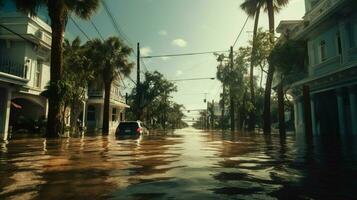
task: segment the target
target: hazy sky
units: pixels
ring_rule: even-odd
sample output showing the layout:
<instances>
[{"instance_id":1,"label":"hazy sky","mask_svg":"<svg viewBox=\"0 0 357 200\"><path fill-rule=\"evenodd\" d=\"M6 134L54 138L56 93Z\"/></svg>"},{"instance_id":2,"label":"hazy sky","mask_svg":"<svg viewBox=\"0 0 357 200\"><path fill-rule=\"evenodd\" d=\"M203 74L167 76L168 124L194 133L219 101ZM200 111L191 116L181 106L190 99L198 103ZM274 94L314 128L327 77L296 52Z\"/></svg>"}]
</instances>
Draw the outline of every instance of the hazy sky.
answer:
<instances>
[{"instance_id":1,"label":"hazy sky","mask_svg":"<svg viewBox=\"0 0 357 200\"><path fill-rule=\"evenodd\" d=\"M122 31L127 37L133 49L139 41L142 48L141 52L145 55L151 55L208 51L228 50L237 36L246 18L246 14L239 7L243 0L105 0L114 16L117 20ZM177 57L166 59L158 58L144 60L149 71L157 70L165 75L169 80L200 77L215 77L217 64L213 55L202 55L198 56ZM208 100L218 100L222 88L219 81L205 80L203 81L194 81L178 82L178 92L173 95L174 100L189 109L199 109L207 107L203 100L206 92ZM291 0L290 4L276 16L276 26L280 20L300 19L304 14L304 0ZM112 36L117 34L102 7L92 19L104 37ZM245 45L252 36L253 20L250 19L235 48ZM76 19L84 31L92 38L99 37L90 22ZM83 34L69 21L67 36L71 38L78 35L84 39ZM267 14L263 13L259 25L267 29ZM134 85L126 80L128 89ZM136 80L135 71L131 76ZM147 69L142 64L143 72Z\"/></svg>"}]
</instances>

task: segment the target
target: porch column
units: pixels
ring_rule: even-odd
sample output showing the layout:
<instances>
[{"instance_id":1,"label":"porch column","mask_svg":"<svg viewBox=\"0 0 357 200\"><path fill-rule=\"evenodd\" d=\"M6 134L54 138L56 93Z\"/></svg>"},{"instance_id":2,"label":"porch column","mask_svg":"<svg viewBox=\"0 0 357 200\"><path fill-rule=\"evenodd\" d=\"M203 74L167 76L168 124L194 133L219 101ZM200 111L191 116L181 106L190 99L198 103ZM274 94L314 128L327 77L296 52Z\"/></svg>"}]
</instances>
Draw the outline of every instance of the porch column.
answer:
<instances>
[{"instance_id":1,"label":"porch column","mask_svg":"<svg viewBox=\"0 0 357 200\"><path fill-rule=\"evenodd\" d=\"M311 100L311 113L312 127L313 135L317 135L319 134L317 130L316 115L315 105L316 97L315 99L315 94L311 94L310 96Z\"/></svg>"},{"instance_id":2,"label":"porch column","mask_svg":"<svg viewBox=\"0 0 357 200\"><path fill-rule=\"evenodd\" d=\"M293 104L294 108L294 118L295 132L297 132L298 128L298 115L299 117L298 113L299 115L298 104L298 100L296 99L295 98Z\"/></svg>"},{"instance_id":3,"label":"porch column","mask_svg":"<svg viewBox=\"0 0 357 200\"><path fill-rule=\"evenodd\" d=\"M11 94L11 90L9 89L3 88L2 91L5 95L1 98L0 99L0 106L1 110L0 110L2 113L0 113L1 114L2 114L0 124L0 134L1 140L7 140L9 131L9 121L10 117L11 101L12 96Z\"/></svg>"},{"instance_id":4,"label":"porch column","mask_svg":"<svg viewBox=\"0 0 357 200\"><path fill-rule=\"evenodd\" d=\"M356 96L356 87L351 86L349 89L349 98L350 104L351 120L352 130L352 134L356 134L357 136L357 113Z\"/></svg>"},{"instance_id":5,"label":"porch column","mask_svg":"<svg viewBox=\"0 0 357 200\"><path fill-rule=\"evenodd\" d=\"M338 118L340 134L345 134L346 127L345 126L345 120L344 103L342 89L343 88L340 88L336 90L337 99L338 109Z\"/></svg>"},{"instance_id":6,"label":"porch column","mask_svg":"<svg viewBox=\"0 0 357 200\"><path fill-rule=\"evenodd\" d=\"M48 115L49 105L48 99L46 99L45 106L45 118L48 119Z\"/></svg>"},{"instance_id":7,"label":"porch column","mask_svg":"<svg viewBox=\"0 0 357 200\"><path fill-rule=\"evenodd\" d=\"M82 114L83 112L82 117L82 127L86 127L86 123L87 109L86 101L83 101L83 110Z\"/></svg>"}]
</instances>

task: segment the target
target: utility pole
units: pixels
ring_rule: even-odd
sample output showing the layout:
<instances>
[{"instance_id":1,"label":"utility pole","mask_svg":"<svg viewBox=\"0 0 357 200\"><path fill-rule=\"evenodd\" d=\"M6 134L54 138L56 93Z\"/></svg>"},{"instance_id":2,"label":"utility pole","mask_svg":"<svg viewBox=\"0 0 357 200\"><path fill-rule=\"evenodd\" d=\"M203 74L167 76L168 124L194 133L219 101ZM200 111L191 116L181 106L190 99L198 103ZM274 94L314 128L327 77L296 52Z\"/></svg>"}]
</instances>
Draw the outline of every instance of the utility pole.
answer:
<instances>
[{"instance_id":1,"label":"utility pole","mask_svg":"<svg viewBox=\"0 0 357 200\"><path fill-rule=\"evenodd\" d=\"M141 116L141 91L140 74L140 43L137 43L137 75L136 92L137 110L137 120L140 120Z\"/></svg>"},{"instance_id":2,"label":"utility pole","mask_svg":"<svg viewBox=\"0 0 357 200\"><path fill-rule=\"evenodd\" d=\"M230 81L231 82L229 86L230 100L230 112L231 130L232 132L235 131L235 106L233 94L232 82L233 80L232 74L234 66L234 61L233 56L234 58L233 51L233 46L231 46L230 51L230 66L231 70Z\"/></svg>"}]
</instances>

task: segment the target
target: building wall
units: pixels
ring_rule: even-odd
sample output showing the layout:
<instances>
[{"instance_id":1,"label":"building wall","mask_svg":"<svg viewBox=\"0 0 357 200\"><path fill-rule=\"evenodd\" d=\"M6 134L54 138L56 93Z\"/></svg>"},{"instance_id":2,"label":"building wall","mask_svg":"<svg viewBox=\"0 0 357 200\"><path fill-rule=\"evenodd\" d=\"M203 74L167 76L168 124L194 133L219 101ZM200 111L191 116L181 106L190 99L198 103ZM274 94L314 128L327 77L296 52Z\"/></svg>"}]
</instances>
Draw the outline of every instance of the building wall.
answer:
<instances>
[{"instance_id":1,"label":"building wall","mask_svg":"<svg viewBox=\"0 0 357 200\"><path fill-rule=\"evenodd\" d=\"M348 67L352 64L357 63L357 13L348 18L342 18L329 25L328 27L323 27L316 29L318 30L320 29L319 33L308 39L307 44L308 44L309 66L309 76L318 76L323 75L336 70ZM325 59L322 61L322 43L324 43L325 55Z\"/></svg>"}]
</instances>

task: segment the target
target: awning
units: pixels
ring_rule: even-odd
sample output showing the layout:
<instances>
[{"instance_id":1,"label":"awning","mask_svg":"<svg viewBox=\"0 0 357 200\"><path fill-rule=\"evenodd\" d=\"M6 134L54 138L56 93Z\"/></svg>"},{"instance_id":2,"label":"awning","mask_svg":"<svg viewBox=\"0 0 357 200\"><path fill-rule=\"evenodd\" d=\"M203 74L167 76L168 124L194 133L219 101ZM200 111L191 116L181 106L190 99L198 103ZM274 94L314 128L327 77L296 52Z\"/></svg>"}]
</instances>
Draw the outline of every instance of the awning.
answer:
<instances>
[{"instance_id":1,"label":"awning","mask_svg":"<svg viewBox=\"0 0 357 200\"><path fill-rule=\"evenodd\" d=\"M14 101L11 101L11 105L17 109L22 109L22 106L13 102Z\"/></svg>"}]
</instances>

